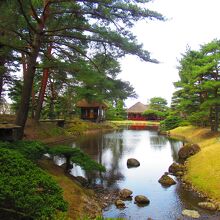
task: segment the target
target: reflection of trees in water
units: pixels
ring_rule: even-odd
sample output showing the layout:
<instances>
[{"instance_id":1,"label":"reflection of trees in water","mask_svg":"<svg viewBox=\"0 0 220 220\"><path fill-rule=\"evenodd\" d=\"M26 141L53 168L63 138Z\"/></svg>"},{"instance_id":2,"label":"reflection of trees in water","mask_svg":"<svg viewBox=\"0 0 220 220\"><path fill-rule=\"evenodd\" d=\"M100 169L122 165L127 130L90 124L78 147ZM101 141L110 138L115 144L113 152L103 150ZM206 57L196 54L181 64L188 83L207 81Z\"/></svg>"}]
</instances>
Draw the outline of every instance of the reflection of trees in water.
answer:
<instances>
[{"instance_id":1,"label":"reflection of trees in water","mask_svg":"<svg viewBox=\"0 0 220 220\"><path fill-rule=\"evenodd\" d=\"M160 150L166 146L167 142L167 138L163 136L156 135L154 136L150 136L150 143L151 147L155 148L153 149L158 149Z\"/></svg>"},{"instance_id":2,"label":"reflection of trees in water","mask_svg":"<svg viewBox=\"0 0 220 220\"><path fill-rule=\"evenodd\" d=\"M124 148L123 141L123 137L122 132L117 131L110 135L108 135L108 134L103 137L103 150L109 150L107 151L111 152L111 158L104 158L107 160L102 162L105 167L105 163L109 168L106 173L103 173L103 179L106 183L107 188L108 187L111 187L115 185L115 184L118 180L122 180L124 177L122 173L120 171L121 169L119 163L121 158L123 154L123 146Z\"/></svg>"},{"instance_id":3,"label":"reflection of trees in water","mask_svg":"<svg viewBox=\"0 0 220 220\"><path fill-rule=\"evenodd\" d=\"M178 152L181 147L182 147L183 143L180 141L175 140L171 139L169 139L170 144L171 148L172 156L174 160L174 161L178 161L179 157L178 156Z\"/></svg>"},{"instance_id":4,"label":"reflection of trees in water","mask_svg":"<svg viewBox=\"0 0 220 220\"><path fill-rule=\"evenodd\" d=\"M117 131L110 134L107 134L90 136L80 141L77 146L80 146L80 148L94 159L108 168L107 172L105 173L98 172L86 173L86 177L90 180L91 183L94 183L99 182L100 184L104 184L109 187L114 185L116 181L121 180L124 178L124 177L120 171L119 163L123 153L123 141L121 133ZM109 156L107 153L104 158L104 154L108 152L110 152ZM107 154L108 156L107 158L106 156Z\"/></svg>"}]
</instances>

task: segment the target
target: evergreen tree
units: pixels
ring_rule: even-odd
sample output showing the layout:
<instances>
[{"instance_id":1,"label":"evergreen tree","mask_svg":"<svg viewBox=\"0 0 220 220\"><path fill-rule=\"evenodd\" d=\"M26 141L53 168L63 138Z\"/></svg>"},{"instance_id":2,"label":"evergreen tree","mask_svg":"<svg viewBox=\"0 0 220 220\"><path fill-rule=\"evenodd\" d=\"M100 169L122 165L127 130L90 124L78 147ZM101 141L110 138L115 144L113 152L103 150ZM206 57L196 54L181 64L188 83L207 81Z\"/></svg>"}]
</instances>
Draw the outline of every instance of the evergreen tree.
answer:
<instances>
[{"instance_id":1,"label":"evergreen tree","mask_svg":"<svg viewBox=\"0 0 220 220\"><path fill-rule=\"evenodd\" d=\"M144 61L157 62L151 58L149 52L142 49L142 45L138 44L135 37L130 31L135 22L142 19L156 19L163 20L163 17L159 13L146 9L145 4L150 0L138 1L140 0L130 1L111 1L107 0L101 1L83 1L79 0L73 1L69 0L65 1L43 0L35 1L37 0L10 0L3 2L0 6L1 15L0 16L1 22L0 27L6 34L0 38L0 43L6 47L12 48L16 51L25 53L26 59L26 68L21 96L21 101L17 115L16 123L22 127L21 138L29 110L29 105L36 68L38 68L38 59L44 55L47 56L48 45L52 43L54 50L55 58L69 63L74 62L76 57L84 57L89 61L93 52L97 50L110 54L114 57L120 57L126 54L131 54L139 56ZM87 52L88 47L91 52Z\"/></svg>"},{"instance_id":2,"label":"evergreen tree","mask_svg":"<svg viewBox=\"0 0 220 220\"><path fill-rule=\"evenodd\" d=\"M219 124L219 112L220 108L219 94L220 96L219 90L220 86L219 79L219 72L220 50L220 40L214 40L207 44L201 46L200 51L193 51L189 49L187 51L180 61L179 73L180 77L180 81L176 82L175 85L178 89L174 96L179 97L174 100L176 101L175 106L178 106L178 109L185 114L188 119L195 124L200 125L205 125L209 122L212 131L217 131Z\"/></svg>"}]
</instances>

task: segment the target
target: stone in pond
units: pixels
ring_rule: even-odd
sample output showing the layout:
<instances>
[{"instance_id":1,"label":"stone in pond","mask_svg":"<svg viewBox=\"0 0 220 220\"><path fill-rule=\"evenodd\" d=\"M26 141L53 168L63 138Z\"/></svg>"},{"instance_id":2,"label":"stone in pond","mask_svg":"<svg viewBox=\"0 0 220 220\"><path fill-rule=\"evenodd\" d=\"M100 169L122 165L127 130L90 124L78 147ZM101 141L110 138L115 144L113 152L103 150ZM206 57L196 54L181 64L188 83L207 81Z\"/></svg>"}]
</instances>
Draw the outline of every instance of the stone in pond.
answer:
<instances>
[{"instance_id":1,"label":"stone in pond","mask_svg":"<svg viewBox=\"0 0 220 220\"><path fill-rule=\"evenodd\" d=\"M192 210L188 210L186 209L182 211L182 215L192 218L195 218L196 219L200 217L200 213L199 215L198 211Z\"/></svg>"},{"instance_id":2,"label":"stone in pond","mask_svg":"<svg viewBox=\"0 0 220 220\"><path fill-rule=\"evenodd\" d=\"M115 204L117 208L125 208L125 204L122 200L118 199L120 200L116 200Z\"/></svg>"},{"instance_id":3,"label":"stone in pond","mask_svg":"<svg viewBox=\"0 0 220 220\"><path fill-rule=\"evenodd\" d=\"M179 164L174 162L174 163L171 164L169 168L169 172L176 176L179 176L177 175L181 173L182 175L185 170L185 166L183 164Z\"/></svg>"},{"instance_id":4,"label":"stone in pond","mask_svg":"<svg viewBox=\"0 0 220 220\"><path fill-rule=\"evenodd\" d=\"M130 190L128 189L124 189L120 191L119 194L120 198L125 199L130 198L132 193L134 193Z\"/></svg>"},{"instance_id":5,"label":"stone in pond","mask_svg":"<svg viewBox=\"0 0 220 220\"><path fill-rule=\"evenodd\" d=\"M167 175L162 175L162 177L157 181L160 183L164 186L170 186L176 184L176 183L172 178Z\"/></svg>"},{"instance_id":6,"label":"stone in pond","mask_svg":"<svg viewBox=\"0 0 220 220\"><path fill-rule=\"evenodd\" d=\"M178 151L178 155L180 159L184 159L184 160L193 155L199 152L200 150L200 149L199 145L195 144L191 144L189 143L180 148L179 153Z\"/></svg>"},{"instance_id":7,"label":"stone in pond","mask_svg":"<svg viewBox=\"0 0 220 220\"><path fill-rule=\"evenodd\" d=\"M127 161L127 167L129 168L133 167L137 167L140 166L140 163L137 159L133 158L129 158Z\"/></svg>"},{"instance_id":8,"label":"stone in pond","mask_svg":"<svg viewBox=\"0 0 220 220\"><path fill-rule=\"evenodd\" d=\"M137 195L135 198L135 202L138 204L149 204L150 202L150 200L145 196L141 195Z\"/></svg>"}]
</instances>

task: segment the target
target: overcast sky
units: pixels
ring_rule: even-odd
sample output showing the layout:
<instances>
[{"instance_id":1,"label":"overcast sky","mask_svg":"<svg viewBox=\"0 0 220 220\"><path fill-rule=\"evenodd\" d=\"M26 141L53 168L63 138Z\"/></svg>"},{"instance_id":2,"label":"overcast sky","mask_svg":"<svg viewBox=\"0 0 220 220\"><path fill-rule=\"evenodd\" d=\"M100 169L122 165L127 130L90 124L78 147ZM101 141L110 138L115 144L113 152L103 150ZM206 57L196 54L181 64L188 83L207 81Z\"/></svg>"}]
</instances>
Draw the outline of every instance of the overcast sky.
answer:
<instances>
[{"instance_id":1,"label":"overcast sky","mask_svg":"<svg viewBox=\"0 0 220 220\"><path fill-rule=\"evenodd\" d=\"M182 53L185 53L187 45L196 50L200 48L200 45L207 43L216 38L220 39L220 0L155 0L150 3L148 8L154 10L163 14L168 19L165 22L157 21L139 22L133 29L133 33L137 35L138 42L143 43L145 49L151 52L152 57L160 61L160 64L154 64L140 61L139 59L133 56L127 56L121 60L122 72L119 77L131 83L135 89L139 97L136 99L128 99L125 103L127 107L129 107L139 101L146 104L149 99L153 97L158 96L165 98L170 104L172 95L175 90L172 82L178 81L178 71L176 68Z\"/></svg>"}]
</instances>

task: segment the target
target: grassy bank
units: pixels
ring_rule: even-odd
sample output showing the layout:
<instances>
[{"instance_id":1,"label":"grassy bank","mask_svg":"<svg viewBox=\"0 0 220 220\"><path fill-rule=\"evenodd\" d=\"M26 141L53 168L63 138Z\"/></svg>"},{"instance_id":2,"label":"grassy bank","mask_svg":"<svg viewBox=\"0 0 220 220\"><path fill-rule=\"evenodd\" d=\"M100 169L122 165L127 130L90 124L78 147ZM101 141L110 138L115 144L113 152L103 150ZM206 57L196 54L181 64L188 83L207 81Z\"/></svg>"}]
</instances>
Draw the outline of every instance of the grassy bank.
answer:
<instances>
[{"instance_id":1,"label":"grassy bank","mask_svg":"<svg viewBox=\"0 0 220 220\"><path fill-rule=\"evenodd\" d=\"M64 173L64 170L60 167L54 164L51 160L47 159L46 159L39 161L39 165L53 177L63 190L63 194L64 198L68 203L68 210L67 214L69 218L66 219L69 219L74 220L83 219L85 215L89 216L93 218L98 215L101 215L101 209L97 201L96 201L94 192L91 190L83 188L72 179Z\"/></svg>"},{"instance_id":2,"label":"grassy bank","mask_svg":"<svg viewBox=\"0 0 220 220\"><path fill-rule=\"evenodd\" d=\"M42 122L36 123L28 117L25 128L24 133L24 138L22 139L29 140L39 140L48 143L65 140L65 139L76 138L79 136L83 135L85 132L102 130L111 129L113 129L116 125L113 124L108 122L98 123L92 123L94 122L80 120L79 118L74 118L70 120L66 120L64 128L63 128L56 126L56 123L50 122ZM14 124L15 122L15 115L0 115L0 123L7 123Z\"/></svg>"},{"instance_id":3,"label":"grassy bank","mask_svg":"<svg viewBox=\"0 0 220 220\"><path fill-rule=\"evenodd\" d=\"M188 170L184 180L191 182L194 187L205 194L209 197L214 199L220 202L220 142L220 133L216 133L214 134L210 132L210 129L204 128L199 128L191 126L184 127L180 127L170 131L171 135L176 137L185 138L187 141L199 144L201 151L188 159L187 164Z\"/></svg>"}]
</instances>

